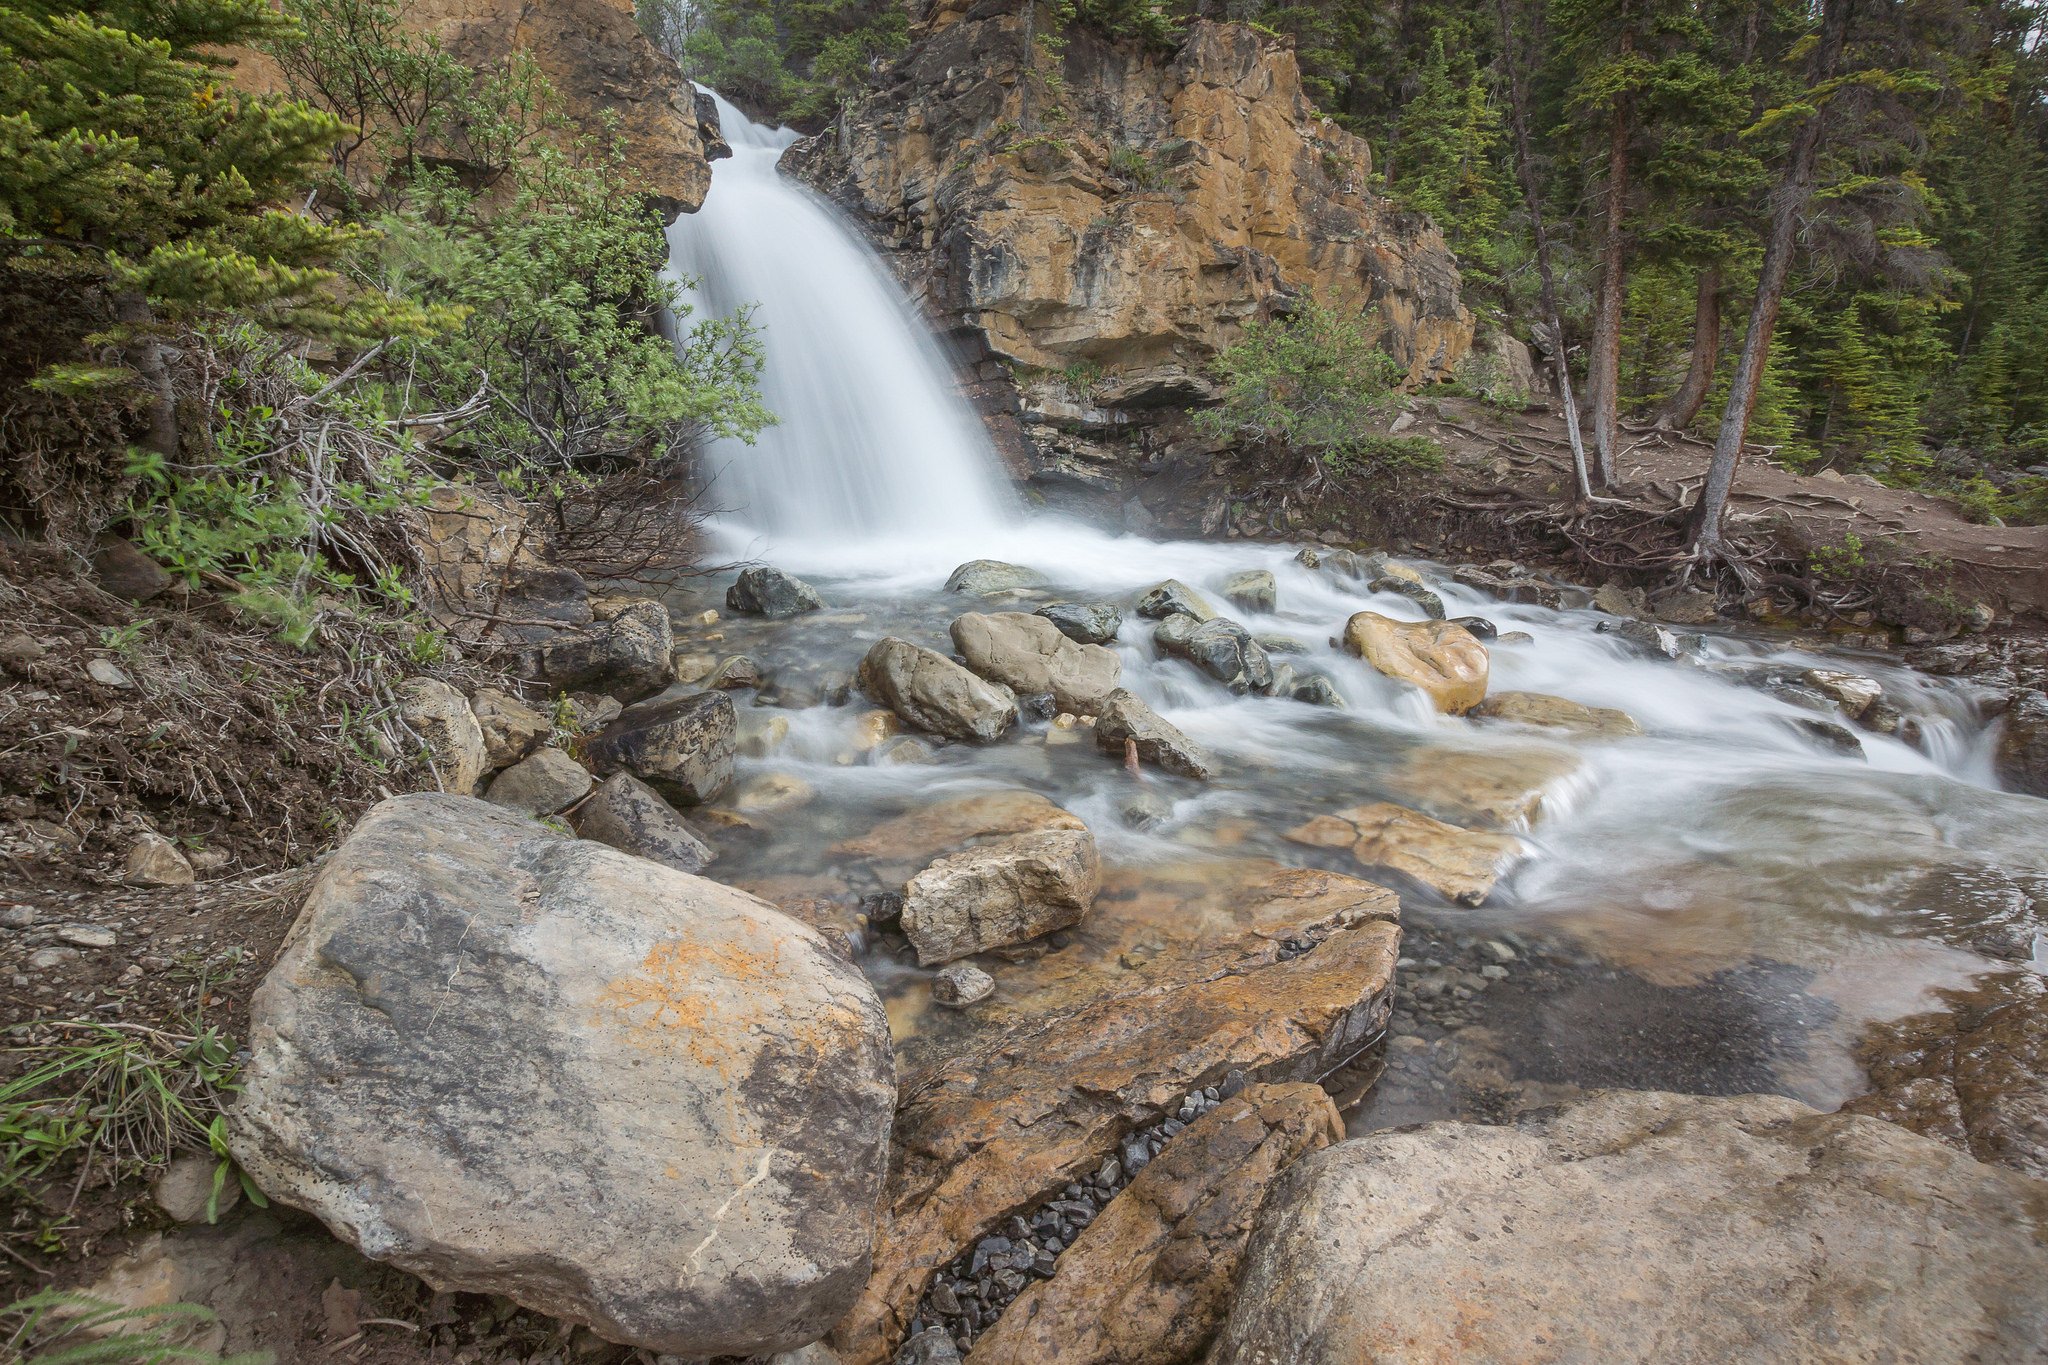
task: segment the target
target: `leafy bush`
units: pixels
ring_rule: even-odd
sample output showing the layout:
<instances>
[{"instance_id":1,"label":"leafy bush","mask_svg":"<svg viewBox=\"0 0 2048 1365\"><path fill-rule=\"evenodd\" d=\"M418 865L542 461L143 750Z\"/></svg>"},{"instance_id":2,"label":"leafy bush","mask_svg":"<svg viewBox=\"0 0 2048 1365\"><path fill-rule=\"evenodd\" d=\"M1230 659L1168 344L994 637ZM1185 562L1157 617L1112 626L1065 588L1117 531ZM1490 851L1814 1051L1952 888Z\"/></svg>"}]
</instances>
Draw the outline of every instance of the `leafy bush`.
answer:
<instances>
[{"instance_id":1,"label":"leafy bush","mask_svg":"<svg viewBox=\"0 0 2048 1365\"><path fill-rule=\"evenodd\" d=\"M1196 415L1199 428L1241 444L1277 446L1304 452L1334 472L1411 472L1441 466L1441 452L1423 437L1392 438L1378 431L1398 394L1404 369L1377 344L1376 330L1365 315L1308 298L1287 316L1248 324L1241 338L1220 356L1216 367L1225 387L1221 405Z\"/></svg>"}]
</instances>

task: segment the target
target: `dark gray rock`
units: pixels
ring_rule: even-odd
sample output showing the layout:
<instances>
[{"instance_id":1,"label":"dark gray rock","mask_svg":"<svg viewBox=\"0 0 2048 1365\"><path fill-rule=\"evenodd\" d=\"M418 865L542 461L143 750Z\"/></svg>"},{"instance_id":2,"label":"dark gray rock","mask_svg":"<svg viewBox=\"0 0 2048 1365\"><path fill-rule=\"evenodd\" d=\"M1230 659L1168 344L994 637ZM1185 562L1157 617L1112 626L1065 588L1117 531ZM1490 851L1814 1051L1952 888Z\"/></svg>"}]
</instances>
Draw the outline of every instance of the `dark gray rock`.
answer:
<instances>
[{"instance_id":1,"label":"dark gray rock","mask_svg":"<svg viewBox=\"0 0 2048 1365\"><path fill-rule=\"evenodd\" d=\"M541 673L551 688L560 691L591 690L607 694L628 703L662 690L674 676L672 627L666 608L656 601L635 603L610 620L555 637L541 648Z\"/></svg>"},{"instance_id":2,"label":"dark gray rock","mask_svg":"<svg viewBox=\"0 0 2048 1365\"><path fill-rule=\"evenodd\" d=\"M590 800L575 812L574 823L579 836L687 873L699 872L717 857L716 849L695 832L661 795L629 773L619 772L604 781Z\"/></svg>"},{"instance_id":3,"label":"dark gray rock","mask_svg":"<svg viewBox=\"0 0 2048 1365\"><path fill-rule=\"evenodd\" d=\"M1373 579L1368 585L1369 592L1389 592L1403 596L1416 603L1430 619L1441 620L1446 619L1446 609L1439 595L1420 582L1410 579L1389 575Z\"/></svg>"},{"instance_id":4,"label":"dark gray rock","mask_svg":"<svg viewBox=\"0 0 2048 1365\"><path fill-rule=\"evenodd\" d=\"M1122 688L1112 692L1095 728L1098 747L1120 760L1125 754L1127 741L1134 743L1139 760L1179 775L1205 781L1213 775L1212 761L1205 752L1133 694Z\"/></svg>"},{"instance_id":5,"label":"dark gray rock","mask_svg":"<svg viewBox=\"0 0 2048 1365\"><path fill-rule=\"evenodd\" d=\"M799 578L771 566L757 566L743 570L726 594L727 608L741 614L780 619L823 609L826 604L816 590Z\"/></svg>"},{"instance_id":6,"label":"dark gray rock","mask_svg":"<svg viewBox=\"0 0 2048 1365\"><path fill-rule=\"evenodd\" d=\"M1596 623L1595 632L1613 636L1624 641L1641 654L1675 660L1703 655L1705 651L1704 637L1696 634L1679 635L1652 621L1610 618Z\"/></svg>"},{"instance_id":7,"label":"dark gray rock","mask_svg":"<svg viewBox=\"0 0 2048 1365\"><path fill-rule=\"evenodd\" d=\"M590 792L593 780L589 771L560 749L544 748L506 769L492 779L483 796L491 803L532 816L552 815L567 808Z\"/></svg>"},{"instance_id":8,"label":"dark gray rock","mask_svg":"<svg viewBox=\"0 0 2048 1365\"><path fill-rule=\"evenodd\" d=\"M731 781L737 740L737 715L730 697L722 692L686 692L660 696L624 709L618 718L584 742L583 754L598 773L608 776L621 771L633 773L672 801L689 806L711 801Z\"/></svg>"},{"instance_id":9,"label":"dark gray rock","mask_svg":"<svg viewBox=\"0 0 2048 1365\"><path fill-rule=\"evenodd\" d=\"M1035 613L1049 620L1068 638L1081 644L1105 644L1115 639L1123 621L1122 611L1115 604L1099 602L1086 603L1062 602L1040 607Z\"/></svg>"},{"instance_id":10,"label":"dark gray rock","mask_svg":"<svg viewBox=\"0 0 2048 1365\"><path fill-rule=\"evenodd\" d=\"M1178 580L1169 579L1155 585L1140 595L1134 607L1137 614L1148 619L1161 620L1178 613L1192 617L1199 622L1215 619L1217 614L1211 605L1191 588Z\"/></svg>"},{"instance_id":11,"label":"dark gray rock","mask_svg":"<svg viewBox=\"0 0 2048 1365\"><path fill-rule=\"evenodd\" d=\"M2048 696L2037 690L2018 692L2005 715L1998 745L1996 765L2000 781L2013 790L2048 798Z\"/></svg>"},{"instance_id":12,"label":"dark gray rock","mask_svg":"<svg viewBox=\"0 0 2048 1365\"><path fill-rule=\"evenodd\" d=\"M1154 632L1154 641L1161 651L1190 662L1207 675L1239 692L1267 692L1274 686L1274 668L1265 651L1242 626L1221 617L1201 623L1186 615L1173 615L1161 622Z\"/></svg>"}]
</instances>

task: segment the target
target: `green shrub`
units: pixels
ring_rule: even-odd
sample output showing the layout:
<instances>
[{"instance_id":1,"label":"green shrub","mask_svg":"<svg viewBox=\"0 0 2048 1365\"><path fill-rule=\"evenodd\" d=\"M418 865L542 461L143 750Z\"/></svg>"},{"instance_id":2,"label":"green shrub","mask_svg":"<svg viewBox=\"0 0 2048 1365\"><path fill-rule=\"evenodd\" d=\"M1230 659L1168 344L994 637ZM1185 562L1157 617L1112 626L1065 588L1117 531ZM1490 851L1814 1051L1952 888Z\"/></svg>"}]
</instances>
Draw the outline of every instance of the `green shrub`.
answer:
<instances>
[{"instance_id":1,"label":"green shrub","mask_svg":"<svg viewBox=\"0 0 2048 1365\"><path fill-rule=\"evenodd\" d=\"M1225 388L1220 405L1196 415L1199 428L1241 444L1278 446L1308 454L1334 472L1409 472L1441 466L1441 451L1423 437L1388 437L1379 432L1398 393L1404 369L1377 344L1377 330L1366 316L1307 298L1285 317L1248 324L1241 338L1221 355L1216 368Z\"/></svg>"}]
</instances>

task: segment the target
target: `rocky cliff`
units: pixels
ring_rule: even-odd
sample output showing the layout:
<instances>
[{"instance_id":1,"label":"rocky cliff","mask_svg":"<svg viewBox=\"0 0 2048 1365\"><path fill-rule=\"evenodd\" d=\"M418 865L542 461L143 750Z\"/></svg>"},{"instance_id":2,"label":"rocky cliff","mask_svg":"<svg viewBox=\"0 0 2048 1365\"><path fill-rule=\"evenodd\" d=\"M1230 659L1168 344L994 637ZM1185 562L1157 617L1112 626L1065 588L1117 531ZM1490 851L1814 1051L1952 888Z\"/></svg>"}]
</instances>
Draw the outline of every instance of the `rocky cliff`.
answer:
<instances>
[{"instance_id":1,"label":"rocky cliff","mask_svg":"<svg viewBox=\"0 0 2048 1365\"><path fill-rule=\"evenodd\" d=\"M1175 51L1054 28L1044 10L1018 0L931 0L905 56L831 128L793 149L786 164L857 214L934 317L1012 369L1031 408L1054 420L1113 419L1209 397L1208 365L1250 319L1305 293L1374 309L1415 382L1443 376L1471 344L1472 320L1460 301L1457 265L1434 225L1371 194L1368 145L1317 114L1303 93L1292 48L1242 25L1194 22Z\"/></svg>"},{"instance_id":2,"label":"rocky cliff","mask_svg":"<svg viewBox=\"0 0 2048 1365\"><path fill-rule=\"evenodd\" d=\"M710 160L727 154L710 100L696 98L673 61L636 27L633 0L415 0L403 9L405 25L436 37L450 55L473 68L490 69L502 65L514 51L525 50L553 85L561 107L578 133L601 134L607 114L616 118L630 164L668 211L695 211L710 186ZM284 89L283 73L263 54L233 50L237 83L262 93Z\"/></svg>"}]
</instances>

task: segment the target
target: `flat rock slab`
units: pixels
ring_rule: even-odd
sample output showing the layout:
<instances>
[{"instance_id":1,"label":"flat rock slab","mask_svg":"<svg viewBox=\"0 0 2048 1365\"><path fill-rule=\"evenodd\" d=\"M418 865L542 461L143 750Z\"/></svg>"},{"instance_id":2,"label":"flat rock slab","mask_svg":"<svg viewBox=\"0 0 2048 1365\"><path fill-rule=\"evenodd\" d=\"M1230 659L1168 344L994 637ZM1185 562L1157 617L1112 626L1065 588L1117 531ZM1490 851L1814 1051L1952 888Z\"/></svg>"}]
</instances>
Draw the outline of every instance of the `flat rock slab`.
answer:
<instances>
[{"instance_id":1,"label":"flat rock slab","mask_svg":"<svg viewBox=\"0 0 2048 1365\"><path fill-rule=\"evenodd\" d=\"M1235 1306L1209 1361L1214 1365L1353 1365L1357 1362L1722 1361L2038 1362L2048 1330L2048 1184L1985 1164L1891 1125L1856 1116L1821 1114L1778 1096L1712 1098L1614 1090L1505 1128L1443 1122L1356 1139L1303 1158L1275 1184L1247 1254Z\"/></svg>"},{"instance_id":2,"label":"flat rock slab","mask_svg":"<svg viewBox=\"0 0 2048 1365\"><path fill-rule=\"evenodd\" d=\"M1243 1251L1270 1182L1298 1157L1342 1139L1342 1120L1332 1099L1316 1084L1255 1085L1202 1116L1166 1145L1059 1257L1053 1278L1028 1287L987 1333L975 1341L971 1359L978 1365L1176 1365L1197 1359L1227 1313Z\"/></svg>"},{"instance_id":3,"label":"flat rock slab","mask_svg":"<svg viewBox=\"0 0 2048 1365\"><path fill-rule=\"evenodd\" d=\"M1529 829L1543 817L1546 804L1566 795L1574 778L1584 770L1583 760L1567 749L1534 743L1493 745L1478 749L1420 746L1410 750L1385 780L1389 793L1441 819L1484 829Z\"/></svg>"},{"instance_id":4,"label":"flat rock slab","mask_svg":"<svg viewBox=\"0 0 2048 1365\"><path fill-rule=\"evenodd\" d=\"M1393 871L1452 901L1475 906L1484 902L1505 872L1528 853L1525 845L1516 837L1458 828L1393 803L1379 801L1312 818L1283 836L1295 844L1345 850L1363 867Z\"/></svg>"},{"instance_id":5,"label":"flat rock slab","mask_svg":"<svg viewBox=\"0 0 2048 1365\"><path fill-rule=\"evenodd\" d=\"M814 1341L842 1315L865 1279L895 1088L885 1017L871 987L815 933L748 894L546 828L481 801L431 794L388 799L370 812L323 870L276 964L252 1000L251 1058L230 1127L233 1155L275 1199L314 1212L341 1238L444 1289L503 1294L538 1311L590 1325L609 1340L692 1357L770 1352Z\"/></svg>"},{"instance_id":6,"label":"flat rock slab","mask_svg":"<svg viewBox=\"0 0 2048 1365\"><path fill-rule=\"evenodd\" d=\"M990 964L997 994L968 1011L932 1010L924 1033L906 1045L888 1188L869 1286L831 1338L847 1365L879 1365L900 1344L931 1275L1012 1213L1031 1206L1114 1153L1125 1136L1170 1114L1188 1093L1240 1068L1253 1081L1318 1079L1354 1056L1386 1026L1400 935L1395 898L1382 888L1338 874L1248 861L1191 863L1159 880L1155 869L1108 874L1096 907L1068 947L1014 967ZM1103 949L1118 942L1132 948L1106 957Z\"/></svg>"},{"instance_id":7,"label":"flat rock slab","mask_svg":"<svg viewBox=\"0 0 2048 1365\"><path fill-rule=\"evenodd\" d=\"M1626 712L1616 708L1592 707L1568 699L1547 694L1523 691L1502 691L1492 693L1468 713L1472 716L1531 726L1559 729L1592 738L1624 738L1640 736L1643 732L1639 724Z\"/></svg>"},{"instance_id":8,"label":"flat rock slab","mask_svg":"<svg viewBox=\"0 0 2048 1365\"><path fill-rule=\"evenodd\" d=\"M979 841L1004 836L1051 831L1086 831L1085 822L1040 794L1022 789L1003 789L947 798L885 821L861 835L837 842L827 851L836 856L856 859L870 864L881 881L900 884L937 857Z\"/></svg>"}]
</instances>

